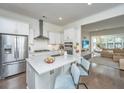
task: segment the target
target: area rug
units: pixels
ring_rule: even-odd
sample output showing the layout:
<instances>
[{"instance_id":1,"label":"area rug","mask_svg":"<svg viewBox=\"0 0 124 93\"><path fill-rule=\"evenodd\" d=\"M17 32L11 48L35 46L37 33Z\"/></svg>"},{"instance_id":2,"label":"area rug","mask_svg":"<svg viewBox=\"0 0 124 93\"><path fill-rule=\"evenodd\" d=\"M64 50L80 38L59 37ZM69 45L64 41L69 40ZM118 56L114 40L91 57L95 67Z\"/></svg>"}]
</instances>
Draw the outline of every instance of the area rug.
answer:
<instances>
[{"instance_id":1,"label":"area rug","mask_svg":"<svg viewBox=\"0 0 124 93\"><path fill-rule=\"evenodd\" d=\"M119 69L119 63L118 62L114 62L111 58L106 58L98 56L91 58L91 62L94 63L107 66L117 69Z\"/></svg>"}]
</instances>

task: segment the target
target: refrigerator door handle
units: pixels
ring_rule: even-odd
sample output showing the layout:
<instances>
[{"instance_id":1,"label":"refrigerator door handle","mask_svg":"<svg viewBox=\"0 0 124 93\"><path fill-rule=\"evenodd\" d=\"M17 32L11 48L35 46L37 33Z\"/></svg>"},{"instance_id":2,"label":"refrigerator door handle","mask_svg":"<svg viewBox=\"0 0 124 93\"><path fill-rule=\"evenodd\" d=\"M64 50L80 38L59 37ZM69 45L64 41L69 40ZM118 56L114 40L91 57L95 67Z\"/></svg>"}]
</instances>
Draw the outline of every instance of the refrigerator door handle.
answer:
<instances>
[{"instance_id":1,"label":"refrigerator door handle","mask_svg":"<svg viewBox=\"0 0 124 93\"><path fill-rule=\"evenodd\" d=\"M17 60L21 59L18 57L20 57L19 53L20 51L18 50L22 49L18 47L21 46L20 41L20 36L17 36L17 43L16 41L17 45Z\"/></svg>"},{"instance_id":2,"label":"refrigerator door handle","mask_svg":"<svg viewBox=\"0 0 124 93\"><path fill-rule=\"evenodd\" d=\"M16 58L16 50L14 50L14 58Z\"/></svg>"},{"instance_id":3,"label":"refrigerator door handle","mask_svg":"<svg viewBox=\"0 0 124 93\"><path fill-rule=\"evenodd\" d=\"M14 58L17 58L17 52L16 54L17 47L16 43L16 39L15 37L15 41L14 50Z\"/></svg>"},{"instance_id":4,"label":"refrigerator door handle","mask_svg":"<svg viewBox=\"0 0 124 93\"><path fill-rule=\"evenodd\" d=\"M19 46L18 41L19 43L18 39L19 39L17 35L16 40L16 58L19 59Z\"/></svg>"},{"instance_id":5,"label":"refrigerator door handle","mask_svg":"<svg viewBox=\"0 0 124 93\"><path fill-rule=\"evenodd\" d=\"M17 44L17 58L19 58L19 49Z\"/></svg>"}]
</instances>

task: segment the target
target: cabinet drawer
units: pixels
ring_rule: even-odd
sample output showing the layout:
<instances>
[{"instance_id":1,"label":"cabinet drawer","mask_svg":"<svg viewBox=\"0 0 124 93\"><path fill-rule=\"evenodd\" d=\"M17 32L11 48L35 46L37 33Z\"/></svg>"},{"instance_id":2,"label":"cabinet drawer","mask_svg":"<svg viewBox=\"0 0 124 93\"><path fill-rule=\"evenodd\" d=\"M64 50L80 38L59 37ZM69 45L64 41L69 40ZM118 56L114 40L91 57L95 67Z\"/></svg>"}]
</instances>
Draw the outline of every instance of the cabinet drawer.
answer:
<instances>
[{"instance_id":1,"label":"cabinet drawer","mask_svg":"<svg viewBox=\"0 0 124 93\"><path fill-rule=\"evenodd\" d=\"M6 77L17 74L23 72L25 72L26 67L25 64L26 66L25 62L15 62L17 63L5 64L7 65L2 65L2 76L3 78Z\"/></svg>"}]
</instances>

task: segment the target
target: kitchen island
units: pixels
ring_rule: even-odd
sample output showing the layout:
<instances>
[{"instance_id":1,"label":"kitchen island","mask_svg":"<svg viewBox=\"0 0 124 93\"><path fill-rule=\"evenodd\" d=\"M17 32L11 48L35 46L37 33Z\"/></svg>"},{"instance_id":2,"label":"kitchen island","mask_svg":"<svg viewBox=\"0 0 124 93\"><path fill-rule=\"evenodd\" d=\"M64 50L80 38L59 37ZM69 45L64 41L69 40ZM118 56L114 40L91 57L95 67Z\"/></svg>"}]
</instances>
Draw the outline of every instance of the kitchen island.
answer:
<instances>
[{"instance_id":1,"label":"kitchen island","mask_svg":"<svg viewBox=\"0 0 124 93\"><path fill-rule=\"evenodd\" d=\"M76 62L77 59L78 61L77 57L76 57L72 55L65 55L63 56L59 56L55 57L55 62L50 64L49 64L45 62L44 63L44 58L46 57L39 56L35 56L32 58L27 59L27 68L26 77L27 87L30 89L53 89L54 87L54 83L57 76L64 73L68 73L69 71L69 70L71 63Z\"/></svg>"}]
</instances>

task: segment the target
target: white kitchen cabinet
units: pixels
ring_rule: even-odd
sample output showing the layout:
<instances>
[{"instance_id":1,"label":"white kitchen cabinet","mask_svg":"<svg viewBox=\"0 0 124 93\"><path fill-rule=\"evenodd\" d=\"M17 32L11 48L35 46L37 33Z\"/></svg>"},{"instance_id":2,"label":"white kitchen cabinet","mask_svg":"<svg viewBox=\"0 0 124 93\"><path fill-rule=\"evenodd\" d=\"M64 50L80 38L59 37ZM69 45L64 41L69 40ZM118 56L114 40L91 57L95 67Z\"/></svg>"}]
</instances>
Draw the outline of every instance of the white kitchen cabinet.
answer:
<instances>
[{"instance_id":1,"label":"white kitchen cabinet","mask_svg":"<svg viewBox=\"0 0 124 93\"><path fill-rule=\"evenodd\" d=\"M52 88L54 88L55 80L55 76L56 70L51 70L50 73L50 81L49 85L50 83L50 88L54 89Z\"/></svg>"},{"instance_id":2,"label":"white kitchen cabinet","mask_svg":"<svg viewBox=\"0 0 124 93\"><path fill-rule=\"evenodd\" d=\"M61 44L64 44L64 33L62 31L60 34L60 40Z\"/></svg>"},{"instance_id":3,"label":"white kitchen cabinet","mask_svg":"<svg viewBox=\"0 0 124 93\"><path fill-rule=\"evenodd\" d=\"M62 44L63 43L63 39L62 41L63 37L61 32L49 32L49 44Z\"/></svg>"},{"instance_id":4,"label":"white kitchen cabinet","mask_svg":"<svg viewBox=\"0 0 124 93\"><path fill-rule=\"evenodd\" d=\"M62 68L61 67L50 71L50 72L45 73L41 75L38 74L34 72L34 69L28 64L27 63L26 77L26 83L28 84L28 88L31 89L53 89L54 88L55 80L58 75L61 75L59 74L63 71L61 71Z\"/></svg>"},{"instance_id":5,"label":"white kitchen cabinet","mask_svg":"<svg viewBox=\"0 0 124 93\"><path fill-rule=\"evenodd\" d=\"M31 27L34 31L34 38L38 36L40 34L39 31L40 33L39 26L39 21L36 21L32 23Z\"/></svg>"},{"instance_id":6,"label":"white kitchen cabinet","mask_svg":"<svg viewBox=\"0 0 124 93\"><path fill-rule=\"evenodd\" d=\"M55 39L55 35L54 32L49 32L49 44L55 44L56 43Z\"/></svg>"},{"instance_id":7,"label":"white kitchen cabinet","mask_svg":"<svg viewBox=\"0 0 124 93\"><path fill-rule=\"evenodd\" d=\"M60 34L58 31L56 34L55 32L55 40L56 44L60 44L61 43L61 39Z\"/></svg>"},{"instance_id":8,"label":"white kitchen cabinet","mask_svg":"<svg viewBox=\"0 0 124 93\"><path fill-rule=\"evenodd\" d=\"M67 42L65 41L70 42L76 43L74 42L76 42L80 43L81 41L81 27L79 26L77 27L69 28L64 30L64 41Z\"/></svg>"},{"instance_id":9,"label":"white kitchen cabinet","mask_svg":"<svg viewBox=\"0 0 124 93\"><path fill-rule=\"evenodd\" d=\"M17 29L17 34L25 35L29 35L29 24L20 22L17 22L16 31Z\"/></svg>"},{"instance_id":10,"label":"white kitchen cabinet","mask_svg":"<svg viewBox=\"0 0 124 93\"><path fill-rule=\"evenodd\" d=\"M29 38L28 42L29 40L29 45L33 45L34 43L34 30L32 29L30 29L29 34Z\"/></svg>"},{"instance_id":11,"label":"white kitchen cabinet","mask_svg":"<svg viewBox=\"0 0 124 93\"><path fill-rule=\"evenodd\" d=\"M16 34L16 22L15 21L3 18L0 17L0 33L5 33L12 34Z\"/></svg>"},{"instance_id":12,"label":"white kitchen cabinet","mask_svg":"<svg viewBox=\"0 0 124 93\"><path fill-rule=\"evenodd\" d=\"M51 84L50 82L50 88L52 88L53 90L55 83L55 81L58 75L59 76L61 73L62 75L62 68L64 67L60 67L60 68L55 69L51 71L50 76L50 80Z\"/></svg>"},{"instance_id":13,"label":"white kitchen cabinet","mask_svg":"<svg viewBox=\"0 0 124 93\"><path fill-rule=\"evenodd\" d=\"M25 35L29 35L29 24L17 21L5 18L0 17L0 33L13 34Z\"/></svg>"},{"instance_id":14,"label":"white kitchen cabinet","mask_svg":"<svg viewBox=\"0 0 124 93\"><path fill-rule=\"evenodd\" d=\"M73 28L69 29L64 30L64 41L72 42L75 41L75 36L76 38L75 33L75 32Z\"/></svg>"},{"instance_id":15,"label":"white kitchen cabinet","mask_svg":"<svg viewBox=\"0 0 124 93\"><path fill-rule=\"evenodd\" d=\"M35 74L34 70L30 65L30 63L29 65L27 61L27 63L26 66L27 64L26 71L26 82L28 86L28 88L33 89L35 88Z\"/></svg>"},{"instance_id":16,"label":"white kitchen cabinet","mask_svg":"<svg viewBox=\"0 0 124 93\"><path fill-rule=\"evenodd\" d=\"M71 64L68 64L63 67L63 72L64 74L68 74L70 71Z\"/></svg>"},{"instance_id":17,"label":"white kitchen cabinet","mask_svg":"<svg viewBox=\"0 0 124 93\"><path fill-rule=\"evenodd\" d=\"M50 88L50 84L51 80L50 82L52 75L53 77L54 73L50 73L50 72L45 73L40 76L36 73L35 73L34 69L30 66L31 65L27 63L26 77L26 82L28 86L29 89L42 89L40 88L46 89Z\"/></svg>"},{"instance_id":18,"label":"white kitchen cabinet","mask_svg":"<svg viewBox=\"0 0 124 93\"><path fill-rule=\"evenodd\" d=\"M56 77L62 73L64 72L61 70L65 68L61 67L50 71L46 73L40 75L35 72L35 71L29 63L27 62L26 77L26 82L28 86L26 86L30 89L53 89L54 87Z\"/></svg>"},{"instance_id":19,"label":"white kitchen cabinet","mask_svg":"<svg viewBox=\"0 0 124 93\"><path fill-rule=\"evenodd\" d=\"M37 75L39 74L35 73L35 89L50 89L50 81L51 83L50 79L51 81L50 76L50 72L48 72L41 75Z\"/></svg>"}]
</instances>

